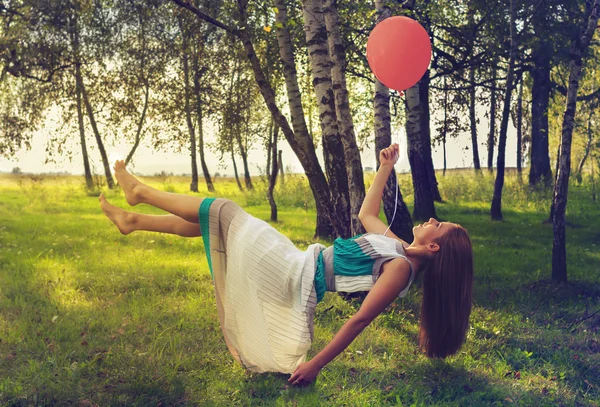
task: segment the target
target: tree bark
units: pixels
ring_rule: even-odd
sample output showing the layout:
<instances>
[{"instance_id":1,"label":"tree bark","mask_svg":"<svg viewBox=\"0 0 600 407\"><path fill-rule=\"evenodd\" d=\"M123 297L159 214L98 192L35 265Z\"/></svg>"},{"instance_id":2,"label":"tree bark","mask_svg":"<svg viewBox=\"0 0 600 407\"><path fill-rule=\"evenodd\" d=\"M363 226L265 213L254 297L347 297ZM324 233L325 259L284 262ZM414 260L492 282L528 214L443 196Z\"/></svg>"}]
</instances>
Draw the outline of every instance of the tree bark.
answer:
<instances>
[{"instance_id":1,"label":"tree bark","mask_svg":"<svg viewBox=\"0 0 600 407\"><path fill-rule=\"evenodd\" d=\"M190 102L191 97L190 84L188 34L185 29L182 18L179 19L179 24L182 37L182 62L184 77L184 100L185 118L190 139L190 150L191 160L192 180L190 186L190 191L194 192L198 192L198 173L196 155L196 137L192 117Z\"/></svg>"},{"instance_id":2,"label":"tree bark","mask_svg":"<svg viewBox=\"0 0 600 407\"><path fill-rule=\"evenodd\" d=\"M278 161L279 173L281 180L281 184L284 185L285 183L285 177L283 164L282 157L282 150L279 150L278 153Z\"/></svg>"},{"instance_id":3,"label":"tree bark","mask_svg":"<svg viewBox=\"0 0 600 407\"><path fill-rule=\"evenodd\" d=\"M81 76L79 79L81 92L83 99L88 115L89 120L97 142L99 151L101 155L104 170L107 182L108 187L112 190L115 186L107 156L102 139L99 132L94 116L93 110L86 91L85 87L83 83L83 79Z\"/></svg>"},{"instance_id":4,"label":"tree bark","mask_svg":"<svg viewBox=\"0 0 600 407\"><path fill-rule=\"evenodd\" d=\"M254 190L249 172L248 162L247 155L247 151L242 142L240 131L236 131L235 134L236 139L240 153L243 162L244 174L245 183L247 190Z\"/></svg>"},{"instance_id":5,"label":"tree bark","mask_svg":"<svg viewBox=\"0 0 600 407\"><path fill-rule=\"evenodd\" d=\"M76 104L80 137L81 146L82 150L82 154L86 184L87 190L92 190L94 186L90 167L89 160L86 143L85 135L84 120L82 108L81 91L78 80L76 80ZM76 61L76 69L79 70L79 65ZM79 77L81 73L76 73L77 77Z\"/></svg>"},{"instance_id":6,"label":"tree bark","mask_svg":"<svg viewBox=\"0 0 600 407\"><path fill-rule=\"evenodd\" d=\"M555 177L554 181L556 181L558 174L560 162L561 150L561 143L559 143L557 147L556 161L555 170L554 175L555 173Z\"/></svg>"},{"instance_id":7,"label":"tree bark","mask_svg":"<svg viewBox=\"0 0 600 407\"><path fill-rule=\"evenodd\" d=\"M510 36L511 40L510 51L503 110L498 146L498 151L496 175L493 197L491 207L491 218L494 220L502 220L502 213L501 204L505 173L505 152L508 126L510 111L512 91L514 86L514 67L517 55L516 29L515 24L517 11L516 0L510 0L510 7L511 11L510 22Z\"/></svg>"},{"instance_id":8,"label":"tree bark","mask_svg":"<svg viewBox=\"0 0 600 407\"><path fill-rule=\"evenodd\" d=\"M568 196L568 188L571 160L571 149L572 137L575 121L578 88L582 72L583 57L597 28L600 14L600 0L595 0L589 11L589 16L586 20L587 24L582 36L578 36L572 42L570 51L571 57L569 68L569 82L566 107L563 119L560 160L560 164L554 189L553 202L554 206L553 227L552 276L553 281L560 283L567 282L566 234L565 227L565 215Z\"/></svg>"},{"instance_id":9,"label":"tree bark","mask_svg":"<svg viewBox=\"0 0 600 407\"><path fill-rule=\"evenodd\" d=\"M148 82L146 81L145 85L144 102L142 113L138 122L137 130L136 131L134 143L132 147L125 160L125 165L128 165L132 159L135 152L139 146L142 136L142 131L149 103L149 89L150 87Z\"/></svg>"},{"instance_id":10,"label":"tree bark","mask_svg":"<svg viewBox=\"0 0 600 407\"><path fill-rule=\"evenodd\" d=\"M448 90L446 84L446 77L444 77L444 111L443 126L442 133L443 155L443 176L447 175L446 174L447 166L447 159L446 142L448 126L447 123L448 98Z\"/></svg>"},{"instance_id":11,"label":"tree bark","mask_svg":"<svg viewBox=\"0 0 600 407\"><path fill-rule=\"evenodd\" d=\"M487 143L488 153L487 166L490 173L493 169L493 162L494 150L496 135L496 90L495 92L496 85L496 81L497 69L496 67L497 61L495 58L492 64L492 77L490 103L490 130Z\"/></svg>"},{"instance_id":12,"label":"tree bark","mask_svg":"<svg viewBox=\"0 0 600 407\"><path fill-rule=\"evenodd\" d=\"M273 191L276 184L277 174L278 170L277 153L277 145L279 129L276 125L274 127L272 137L271 148L268 155L272 155L272 169L270 170L269 183L267 194L271 210L270 220L274 222L277 221L278 215L277 209L277 205L274 199L273 195Z\"/></svg>"},{"instance_id":13,"label":"tree bark","mask_svg":"<svg viewBox=\"0 0 600 407\"><path fill-rule=\"evenodd\" d=\"M214 192L215 190L205 158L204 145L203 118L202 99L200 85L200 77L202 73L199 67L199 57L197 49L193 56L193 73L194 71L193 79L195 98L197 126L198 132L198 151L203 175L209 192Z\"/></svg>"},{"instance_id":14,"label":"tree bark","mask_svg":"<svg viewBox=\"0 0 600 407\"><path fill-rule=\"evenodd\" d=\"M430 124L429 83L430 85L430 72L428 69L418 83L419 90L420 110L420 118L422 122L421 127L421 136L423 139L421 146L423 149L422 156L426 166L432 197L437 202L443 202L440 194L433 164L432 156Z\"/></svg>"},{"instance_id":15,"label":"tree bark","mask_svg":"<svg viewBox=\"0 0 600 407\"><path fill-rule=\"evenodd\" d=\"M274 129L274 124L273 120L271 120L268 127L268 140L266 148L267 161L265 169L265 174L267 178L267 180L269 180L271 175L271 160L273 155L272 152L272 140Z\"/></svg>"},{"instance_id":16,"label":"tree bark","mask_svg":"<svg viewBox=\"0 0 600 407\"><path fill-rule=\"evenodd\" d=\"M234 171L234 176L236 180L239 189L242 193L244 191L241 183L239 179L239 173L238 175L237 165L235 159L234 152L233 141L231 141L231 155Z\"/></svg>"},{"instance_id":17,"label":"tree bark","mask_svg":"<svg viewBox=\"0 0 600 407\"><path fill-rule=\"evenodd\" d=\"M331 76L340 134L343 145L346 170L348 177L348 185L350 204L350 234L354 236L365 232L363 225L357 218L365 196L364 176L360 154L357 144L351 112L345 74L346 64L345 50L341 32L336 0L324 0L325 21L329 46L329 53L332 61Z\"/></svg>"},{"instance_id":18,"label":"tree bark","mask_svg":"<svg viewBox=\"0 0 600 407\"><path fill-rule=\"evenodd\" d=\"M479 154L477 134L476 104L476 96L475 73L475 68L472 67L469 71L469 78L470 82L469 93L469 111L470 125L472 146L474 169L477 171L481 170L480 159Z\"/></svg>"},{"instance_id":19,"label":"tree bark","mask_svg":"<svg viewBox=\"0 0 600 407\"><path fill-rule=\"evenodd\" d=\"M92 190L94 188L92 175L90 167L86 143L85 132L84 118L81 93L81 69L79 59L79 48L78 37L74 29L71 33L71 41L75 58L75 73L76 95L76 105L81 146L82 150L82 156L84 168L84 172L86 183L87 190Z\"/></svg>"},{"instance_id":20,"label":"tree bark","mask_svg":"<svg viewBox=\"0 0 600 407\"><path fill-rule=\"evenodd\" d=\"M476 69L473 65L469 70L469 87L468 91L469 95L469 115L471 136L473 160L474 168L477 174L481 170L481 166L479 152L479 147L477 133L477 125L476 106L477 102L476 95L477 86L475 80ZM469 30L468 39L468 49L472 54L475 46L475 41L477 34L477 26L475 22L475 5L470 2L467 11L467 17Z\"/></svg>"},{"instance_id":21,"label":"tree bark","mask_svg":"<svg viewBox=\"0 0 600 407\"><path fill-rule=\"evenodd\" d=\"M596 202L596 192L595 175L594 171L595 165L593 157L590 161L591 171L592 192L592 198L593 202Z\"/></svg>"},{"instance_id":22,"label":"tree bark","mask_svg":"<svg viewBox=\"0 0 600 407\"><path fill-rule=\"evenodd\" d=\"M592 132L592 122L593 110L590 110L590 113L588 117L588 126L587 130L588 136L587 142L585 144L585 150L577 168L577 178L581 180L581 175L583 171L583 167L585 164L585 162L590 154L590 151L592 146L592 142L594 139L594 135Z\"/></svg>"},{"instance_id":23,"label":"tree bark","mask_svg":"<svg viewBox=\"0 0 600 407\"><path fill-rule=\"evenodd\" d=\"M344 156L344 148L342 144L339 130L331 77L331 68L332 64L329 55L323 10L320 4L321 0L303 0L303 7L304 27L310 64L319 113L322 137L324 162L329 183L332 204L337 213L338 220L341 222L339 226L343 238L350 238L350 207L348 187L348 176Z\"/></svg>"},{"instance_id":24,"label":"tree bark","mask_svg":"<svg viewBox=\"0 0 600 407\"><path fill-rule=\"evenodd\" d=\"M588 136L585 148L583 157L581 159L577 169L576 178L581 182L582 173L584 165L589 155L591 148L593 140L593 134L591 126L592 126L592 120L594 112L594 106L592 106L589 113L588 117L587 126L587 136Z\"/></svg>"},{"instance_id":25,"label":"tree bark","mask_svg":"<svg viewBox=\"0 0 600 407\"><path fill-rule=\"evenodd\" d=\"M523 83L524 79L522 73L519 79L519 89L517 105L517 124L516 122L517 130L517 170L520 177L522 172L522 153L523 149L522 144L522 112L523 90Z\"/></svg>"},{"instance_id":26,"label":"tree bark","mask_svg":"<svg viewBox=\"0 0 600 407\"><path fill-rule=\"evenodd\" d=\"M407 242L412 242L414 238L412 229L413 227L413 221L410 212L403 199L402 193L398 181L396 171L392 171L386 183L382 197L384 214L392 232ZM381 151L391 145L391 132L389 102L389 89L375 78L374 116L375 134L375 145L376 167L379 168L379 156ZM394 217L394 211L396 214L395 219ZM396 195L398 199L396 204Z\"/></svg>"},{"instance_id":27,"label":"tree bark","mask_svg":"<svg viewBox=\"0 0 600 407\"><path fill-rule=\"evenodd\" d=\"M425 159L423 156L425 149L422 145L424 141L421 116L419 84L417 83L406 91L406 126L408 150L408 155L412 174L414 193L414 202L413 219L420 220L427 220L432 217L436 217L434 202L430 185L430 181Z\"/></svg>"},{"instance_id":28,"label":"tree bark","mask_svg":"<svg viewBox=\"0 0 600 407\"><path fill-rule=\"evenodd\" d=\"M531 153L529 179L529 184L534 187L540 183L546 186L551 185L552 181L548 144L548 113L550 94L550 76L551 66L552 44L542 40L533 54L534 66L531 72L533 81L532 90L532 106L531 110L532 122L531 145Z\"/></svg>"}]
</instances>

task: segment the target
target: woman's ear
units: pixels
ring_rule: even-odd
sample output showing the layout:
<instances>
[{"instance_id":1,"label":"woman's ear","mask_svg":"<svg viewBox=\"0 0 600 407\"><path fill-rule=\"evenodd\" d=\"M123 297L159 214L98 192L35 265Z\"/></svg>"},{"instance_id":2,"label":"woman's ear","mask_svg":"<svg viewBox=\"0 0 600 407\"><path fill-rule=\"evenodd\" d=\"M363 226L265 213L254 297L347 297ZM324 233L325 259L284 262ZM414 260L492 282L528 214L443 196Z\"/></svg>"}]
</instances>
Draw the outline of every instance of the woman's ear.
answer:
<instances>
[{"instance_id":1,"label":"woman's ear","mask_svg":"<svg viewBox=\"0 0 600 407\"><path fill-rule=\"evenodd\" d=\"M439 251L440 248L438 244L434 242L432 242L428 244L427 243L426 247L428 251L435 252Z\"/></svg>"}]
</instances>

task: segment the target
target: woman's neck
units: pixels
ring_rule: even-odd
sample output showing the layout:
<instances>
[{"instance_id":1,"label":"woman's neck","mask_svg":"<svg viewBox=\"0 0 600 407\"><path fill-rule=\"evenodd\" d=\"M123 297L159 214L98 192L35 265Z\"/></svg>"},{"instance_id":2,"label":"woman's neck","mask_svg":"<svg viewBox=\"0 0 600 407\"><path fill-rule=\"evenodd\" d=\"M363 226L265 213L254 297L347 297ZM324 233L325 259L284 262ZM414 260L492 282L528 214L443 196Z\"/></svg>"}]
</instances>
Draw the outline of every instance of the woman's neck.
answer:
<instances>
[{"instance_id":1,"label":"woman's neck","mask_svg":"<svg viewBox=\"0 0 600 407\"><path fill-rule=\"evenodd\" d=\"M412 264L416 274L418 276L423 269L430 260L430 256L426 249L421 246L411 244L411 245L405 248L405 254L408 259Z\"/></svg>"}]
</instances>

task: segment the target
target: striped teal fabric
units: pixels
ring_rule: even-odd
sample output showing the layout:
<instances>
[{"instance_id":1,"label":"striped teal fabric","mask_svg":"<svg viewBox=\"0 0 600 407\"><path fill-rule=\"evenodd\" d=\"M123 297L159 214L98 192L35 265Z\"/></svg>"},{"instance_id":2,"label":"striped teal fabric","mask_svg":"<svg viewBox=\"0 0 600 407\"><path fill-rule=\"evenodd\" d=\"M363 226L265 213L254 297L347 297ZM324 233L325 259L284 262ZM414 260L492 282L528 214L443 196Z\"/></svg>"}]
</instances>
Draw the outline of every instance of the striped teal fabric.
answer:
<instances>
[{"instance_id":1,"label":"striped teal fabric","mask_svg":"<svg viewBox=\"0 0 600 407\"><path fill-rule=\"evenodd\" d=\"M322 250L319 255L316 263L314 279L314 284L317 300L319 303L323 298L326 291L325 273L325 267Z\"/></svg>"},{"instance_id":2,"label":"striped teal fabric","mask_svg":"<svg viewBox=\"0 0 600 407\"><path fill-rule=\"evenodd\" d=\"M357 244L356 239L363 235L358 235L348 239L337 238L333 243L334 249L334 257L333 262L335 275L352 276L356 276L369 275L373 273L373 265L375 260L368 255L364 253L362 248Z\"/></svg>"},{"instance_id":3,"label":"striped teal fabric","mask_svg":"<svg viewBox=\"0 0 600 407\"><path fill-rule=\"evenodd\" d=\"M213 273L212 264L210 250L209 227L209 210L211 205L216 198L206 198L202 200L199 210L199 220L201 231L202 237L204 242L205 250L208 262L211 275L214 280Z\"/></svg>"},{"instance_id":4,"label":"striped teal fabric","mask_svg":"<svg viewBox=\"0 0 600 407\"><path fill-rule=\"evenodd\" d=\"M314 284L318 302L324 297L325 291L344 292L370 291L379 277L382 267L387 261L397 258L402 258L408 262L411 268L411 275L408 285L397 295L401 298L405 298L414 278L414 271L412 265L406 256L404 247L401 241L379 234L367 233L347 239L339 238L334 241L333 245L321 251L316 262Z\"/></svg>"},{"instance_id":5,"label":"striped teal fabric","mask_svg":"<svg viewBox=\"0 0 600 407\"><path fill-rule=\"evenodd\" d=\"M375 259L365 253L355 240L364 235L358 235L348 239L338 238L333 242L333 267L335 275L348 276L354 277L357 276L372 275ZM325 265L322 251L319 255L316 263L314 280L317 302L321 301L327 289L325 278Z\"/></svg>"}]
</instances>

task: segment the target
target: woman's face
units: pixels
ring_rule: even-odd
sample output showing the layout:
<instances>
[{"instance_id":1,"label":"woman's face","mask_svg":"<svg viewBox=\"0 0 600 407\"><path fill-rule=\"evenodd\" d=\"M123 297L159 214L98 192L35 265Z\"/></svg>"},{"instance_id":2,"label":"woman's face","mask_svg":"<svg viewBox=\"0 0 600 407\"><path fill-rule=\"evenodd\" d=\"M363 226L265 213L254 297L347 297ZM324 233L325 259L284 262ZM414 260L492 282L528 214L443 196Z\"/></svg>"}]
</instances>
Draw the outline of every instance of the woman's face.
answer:
<instances>
[{"instance_id":1,"label":"woman's face","mask_svg":"<svg viewBox=\"0 0 600 407\"><path fill-rule=\"evenodd\" d=\"M430 218L429 221L423 223L414 227L413 228L414 240L413 244L424 245L436 240L457 225L449 222L440 222L433 218Z\"/></svg>"}]
</instances>

